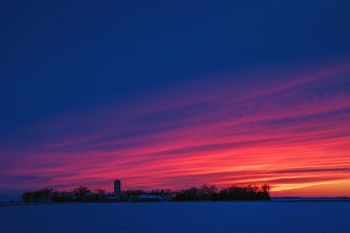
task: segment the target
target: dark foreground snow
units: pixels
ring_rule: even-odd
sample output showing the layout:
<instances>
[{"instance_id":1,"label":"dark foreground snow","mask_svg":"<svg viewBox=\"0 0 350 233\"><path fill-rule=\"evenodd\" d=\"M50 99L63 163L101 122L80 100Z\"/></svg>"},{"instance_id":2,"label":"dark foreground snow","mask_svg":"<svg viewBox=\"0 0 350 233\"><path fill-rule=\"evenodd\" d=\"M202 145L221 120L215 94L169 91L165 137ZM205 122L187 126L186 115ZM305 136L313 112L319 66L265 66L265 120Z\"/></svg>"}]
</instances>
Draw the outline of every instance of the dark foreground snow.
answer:
<instances>
[{"instance_id":1,"label":"dark foreground snow","mask_svg":"<svg viewBox=\"0 0 350 233\"><path fill-rule=\"evenodd\" d=\"M76 204L58 204L11 206L0 206L0 233L88 233L92 232L101 233L116 233L120 232L131 233L164 233L179 232L218 233L223 232L252 233L350 233L350 202L303 202L297 203L291 202L200 202L198 203L98 203Z\"/></svg>"}]
</instances>

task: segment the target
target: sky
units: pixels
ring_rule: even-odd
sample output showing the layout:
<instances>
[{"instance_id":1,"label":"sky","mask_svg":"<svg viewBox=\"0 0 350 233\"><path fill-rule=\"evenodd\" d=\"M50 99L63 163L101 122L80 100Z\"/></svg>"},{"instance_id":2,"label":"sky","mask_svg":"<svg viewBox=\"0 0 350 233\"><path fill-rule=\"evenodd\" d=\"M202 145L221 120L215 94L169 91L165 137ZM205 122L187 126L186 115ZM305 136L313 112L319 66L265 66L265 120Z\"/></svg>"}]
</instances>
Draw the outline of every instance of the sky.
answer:
<instances>
[{"instance_id":1,"label":"sky","mask_svg":"<svg viewBox=\"0 0 350 233\"><path fill-rule=\"evenodd\" d=\"M111 191L114 178L122 180L122 188L163 188L180 189L207 183L222 187L234 184L271 184L273 196L350 196L350 58L349 1L189 1L35 1L3 0L0 4L0 110L0 196L49 186L64 191L80 185Z\"/></svg>"}]
</instances>

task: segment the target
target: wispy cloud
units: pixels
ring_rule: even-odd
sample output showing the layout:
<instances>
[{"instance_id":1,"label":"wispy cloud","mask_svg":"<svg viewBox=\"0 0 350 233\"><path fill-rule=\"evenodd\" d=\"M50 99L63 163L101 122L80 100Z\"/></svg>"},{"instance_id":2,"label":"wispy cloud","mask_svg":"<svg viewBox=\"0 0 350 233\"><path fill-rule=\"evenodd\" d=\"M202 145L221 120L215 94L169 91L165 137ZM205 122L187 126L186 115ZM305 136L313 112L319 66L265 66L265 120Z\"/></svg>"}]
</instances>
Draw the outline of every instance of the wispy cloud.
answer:
<instances>
[{"instance_id":1,"label":"wispy cloud","mask_svg":"<svg viewBox=\"0 0 350 233\"><path fill-rule=\"evenodd\" d=\"M255 83L244 85L232 84L227 74L224 78L216 77L219 81L210 81L215 87L205 84L196 83L192 90L189 84L185 90L174 89L168 94L161 93L153 95L127 106L117 106L93 107L66 114L30 127L27 131L23 130L23 140L9 142L1 148L2 152L0 169L0 175L7 178L0 183L0 189L17 188L26 188L23 182L17 182L19 177L30 177L32 187L46 186L65 187L81 184L108 188L115 177L122 179L124 184L129 187L162 188L178 188L205 183L224 185L235 183L267 182L275 186L275 191L333 182L350 179L350 69L348 64L311 71L304 71L297 74L269 78L267 73L255 74L266 80L264 84Z\"/></svg>"}]
</instances>

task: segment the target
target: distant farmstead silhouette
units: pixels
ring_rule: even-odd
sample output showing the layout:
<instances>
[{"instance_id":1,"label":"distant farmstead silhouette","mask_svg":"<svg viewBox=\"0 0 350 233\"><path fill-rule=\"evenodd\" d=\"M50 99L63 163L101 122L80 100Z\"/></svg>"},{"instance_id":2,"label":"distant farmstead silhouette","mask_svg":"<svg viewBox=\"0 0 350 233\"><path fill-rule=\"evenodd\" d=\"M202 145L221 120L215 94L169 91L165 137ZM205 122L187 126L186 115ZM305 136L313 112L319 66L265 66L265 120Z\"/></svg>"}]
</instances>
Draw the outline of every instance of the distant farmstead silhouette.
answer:
<instances>
[{"instance_id":1,"label":"distant farmstead silhouette","mask_svg":"<svg viewBox=\"0 0 350 233\"><path fill-rule=\"evenodd\" d=\"M219 188L214 185L205 184L198 187L193 187L177 191L153 189L152 191L147 191L138 189L121 191L121 182L118 178L113 181L114 187L114 192L107 193L101 189L97 189L93 191L84 186L79 186L70 192L64 191L57 191L47 188L32 192L26 192L22 194L22 201L25 202L87 202L144 202L179 201L267 201L271 200L270 193L271 186L265 184L261 186L257 186L253 184L243 185L239 186L235 185Z\"/></svg>"}]
</instances>

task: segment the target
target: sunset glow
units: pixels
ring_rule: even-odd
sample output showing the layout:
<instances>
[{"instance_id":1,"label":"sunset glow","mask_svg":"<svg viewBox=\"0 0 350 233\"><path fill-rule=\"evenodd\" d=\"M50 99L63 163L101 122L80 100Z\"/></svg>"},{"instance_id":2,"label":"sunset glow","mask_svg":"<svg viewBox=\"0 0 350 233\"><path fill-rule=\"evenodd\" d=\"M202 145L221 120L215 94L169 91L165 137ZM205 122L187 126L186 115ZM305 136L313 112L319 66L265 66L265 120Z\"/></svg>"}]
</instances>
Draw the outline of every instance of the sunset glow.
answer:
<instances>
[{"instance_id":1,"label":"sunset glow","mask_svg":"<svg viewBox=\"0 0 350 233\"><path fill-rule=\"evenodd\" d=\"M124 188L164 188L179 189L207 183L222 186L237 184L266 183L273 186L272 196L350 196L350 63L343 63L320 66L292 65L293 73L286 68L279 68L278 72L263 70L256 72L213 74L206 80L215 80L216 86L209 83L187 83L185 89L180 85L167 90L147 94L136 100L127 100L129 104L125 105L111 103L97 106L93 105L52 116L22 128L18 133L19 137L6 140L1 143L0 174L1 178L0 189L7 190L25 190L49 186L62 190L81 185L112 190L112 179L119 178L122 182ZM245 82L241 83L233 82L231 77L241 76ZM263 80L252 83L248 80L253 76L257 80Z\"/></svg>"}]
</instances>

